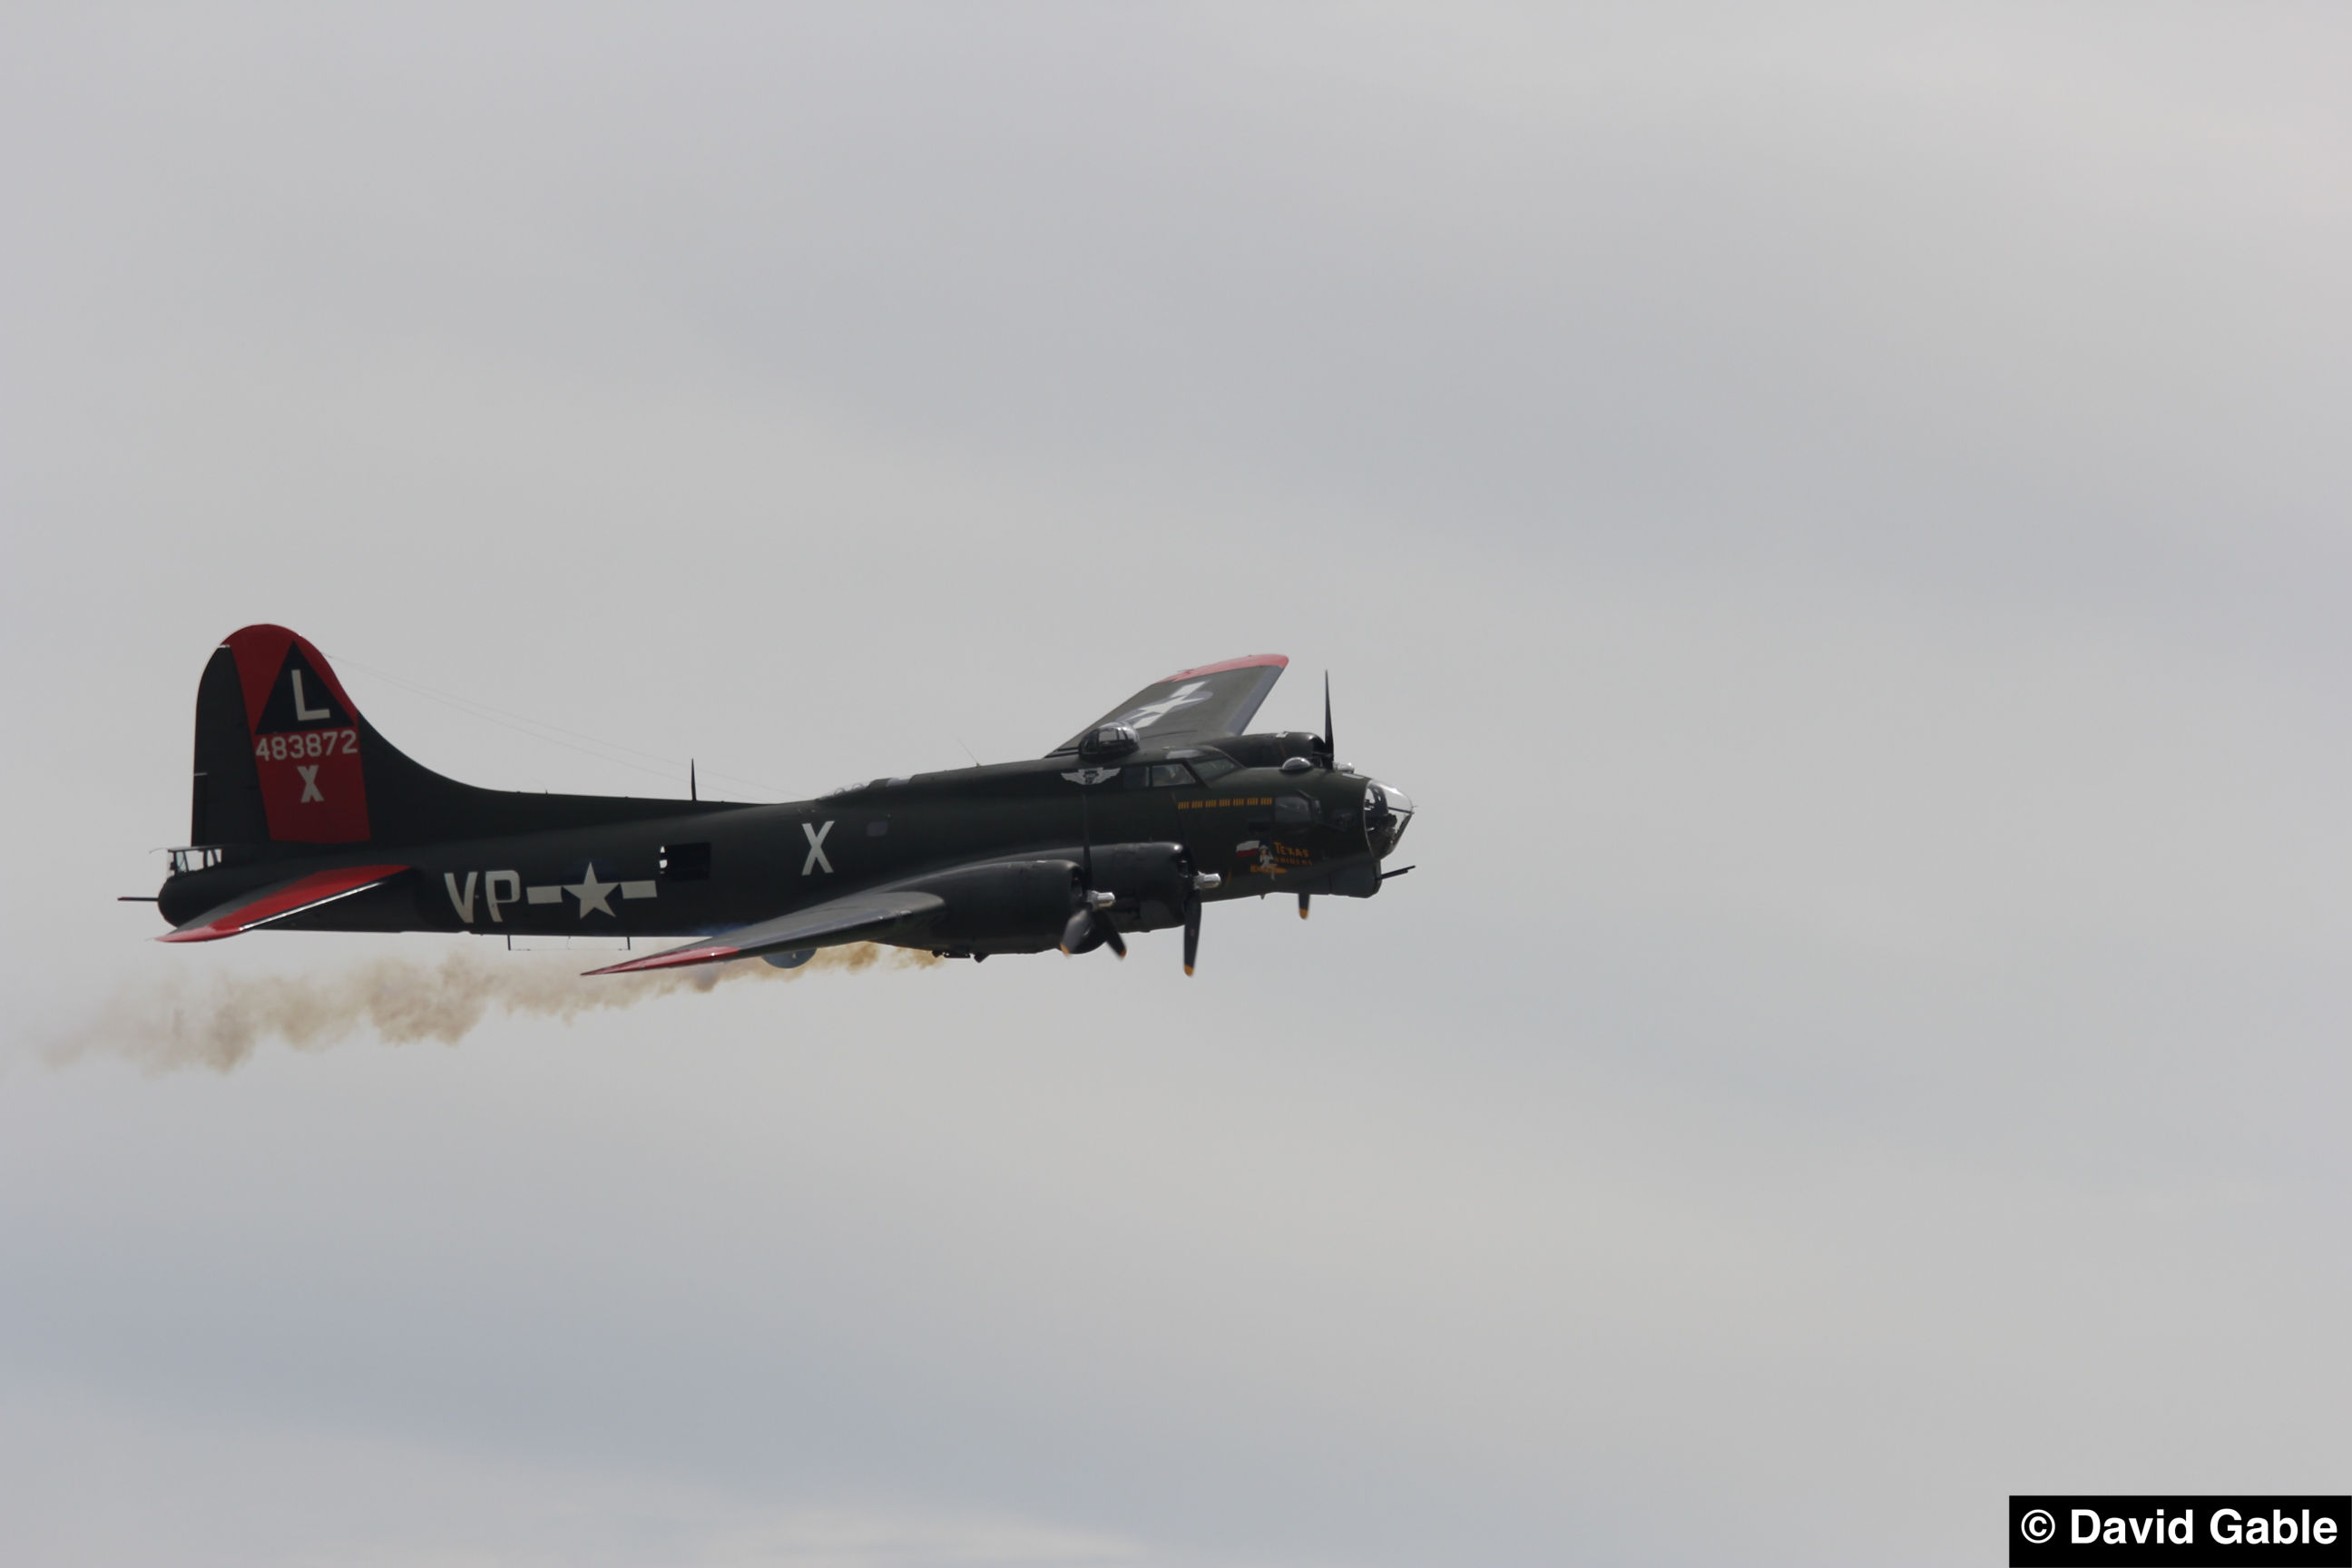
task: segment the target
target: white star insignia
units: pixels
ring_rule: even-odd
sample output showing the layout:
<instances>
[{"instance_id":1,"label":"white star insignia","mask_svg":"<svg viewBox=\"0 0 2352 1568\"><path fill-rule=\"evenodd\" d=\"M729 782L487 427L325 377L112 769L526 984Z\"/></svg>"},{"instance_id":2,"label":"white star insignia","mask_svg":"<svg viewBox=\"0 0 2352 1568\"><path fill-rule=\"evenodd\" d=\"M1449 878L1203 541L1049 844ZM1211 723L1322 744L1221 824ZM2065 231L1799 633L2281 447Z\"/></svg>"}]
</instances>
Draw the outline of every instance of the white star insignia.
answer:
<instances>
[{"instance_id":1,"label":"white star insignia","mask_svg":"<svg viewBox=\"0 0 2352 1568\"><path fill-rule=\"evenodd\" d=\"M1195 680L1184 684L1159 701L1140 705L1120 715L1117 721L1128 723L1138 729L1150 727L1177 710L1209 700L1209 695L1194 695L1209 683L1204 680Z\"/></svg>"},{"instance_id":2,"label":"white star insignia","mask_svg":"<svg viewBox=\"0 0 2352 1568\"><path fill-rule=\"evenodd\" d=\"M608 902L612 891L621 885L617 882L599 882L593 862L589 864L583 883L566 885L566 889L576 896L580 901L580 918L584 919L592 910L612 917L614 913Z\"/></svg>"}]
</instances>

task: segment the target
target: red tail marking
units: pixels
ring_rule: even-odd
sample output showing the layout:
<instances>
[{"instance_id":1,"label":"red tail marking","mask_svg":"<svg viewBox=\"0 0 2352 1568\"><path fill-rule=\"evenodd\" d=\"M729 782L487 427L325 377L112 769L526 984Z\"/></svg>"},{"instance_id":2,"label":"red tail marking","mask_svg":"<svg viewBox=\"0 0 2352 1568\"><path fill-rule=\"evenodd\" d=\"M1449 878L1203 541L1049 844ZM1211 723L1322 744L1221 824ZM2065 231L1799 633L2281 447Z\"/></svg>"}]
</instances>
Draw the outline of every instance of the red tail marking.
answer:
<instances>
[{"instance_id":1,"label":"red tail marking","mask_svg":"<svg viewBox=\"0 0 2352 1568\"><path fill-rule=\"evenodd\" d=\"M249 733L257 732L259 721L289 647L299 647L305 659L328 685L333 696L349 715L358 714L330 665L315 647L286 627L258 623L240 629L223 640L235 656L247 712Z\"/></svg>"},{"instance_id":2,"label":"red tail marking","mask_svg":"<svg viewBox=\"0 0 2352 1568\"><path fill-rule=\"evenodd\" d=\"M274 842L331 844L364 842L372 838L357 723L358 712L331 667L312 644L285 627L264 624L242 627L225 640L236 661L269 837ZM277 689L293 652L297 652L327 689ZM336 716L321 729L307 709L289 706L292 703L319 704ZM268 734L261 729L276 696L278 719Z\"/></svg>"}]
</instances>

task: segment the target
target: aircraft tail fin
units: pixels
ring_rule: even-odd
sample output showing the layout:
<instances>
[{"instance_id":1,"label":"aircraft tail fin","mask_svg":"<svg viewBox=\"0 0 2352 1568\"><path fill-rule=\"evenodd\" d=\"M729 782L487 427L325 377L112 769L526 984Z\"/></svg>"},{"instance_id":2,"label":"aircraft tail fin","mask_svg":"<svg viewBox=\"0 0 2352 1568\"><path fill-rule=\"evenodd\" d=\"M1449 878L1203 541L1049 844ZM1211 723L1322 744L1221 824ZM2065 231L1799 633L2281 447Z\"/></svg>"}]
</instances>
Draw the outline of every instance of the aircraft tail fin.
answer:
<instances>
[{"instance_id":1,"label":"aircraft tail fin","mask_svg":"<svg viewBox=\"0 0 2352 1568\"><path fill-rule=\"evenodd\" d=\"M190 844L215 845L289 842L326 845L367 842L373 836L367 765L382 737L362 731L360 715L328 663L313 646L286 628L263 624L237 630L215 651L201 679L197 702Z\"/></svg>"},{"instance_id":2,"label":"aircraft tail fin","mask_svg":"<svg viewBox=\"0 0 2352 1568\"><path fill-rule=\"evenodd\" d=\"M458 783L417 763L392 745L360 712L325 658L306 639L281 626L256 624L235 632L215 650L202 677L197 699L190 844L197 846L280 844L338 845L406 843L567 828L711 809L691 802L489 791Z\"/></svg>"}]
</instances>

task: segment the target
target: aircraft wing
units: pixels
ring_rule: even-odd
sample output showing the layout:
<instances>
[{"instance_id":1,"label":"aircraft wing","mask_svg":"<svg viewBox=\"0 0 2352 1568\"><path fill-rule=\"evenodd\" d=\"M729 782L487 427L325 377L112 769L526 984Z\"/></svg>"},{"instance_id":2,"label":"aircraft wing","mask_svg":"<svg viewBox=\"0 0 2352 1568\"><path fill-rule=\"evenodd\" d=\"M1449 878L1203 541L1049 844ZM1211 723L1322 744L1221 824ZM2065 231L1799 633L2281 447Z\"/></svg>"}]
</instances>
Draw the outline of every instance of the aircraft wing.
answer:
<instances>
[{"instance_id":1,"label":"aircraft wing","mask_svg":"<svg viewBox=\"0 0 2352 1568\"><path fill-rule=\"evenodd\" d=\"M936 894L901 890L850 894L815 906L641 958L588 972L591 975L630 973L721 962L769 953L834 945L874 938L891 929L925 918L946 907Z\"/></svg>"},{"instance_id":2,"label":"aircraft wing","mask_svg":"<svg viewBox=\"0 0 2352 1568\"><path fill-rule=\"evenodd\" d=\"M1286 656L1259 654L1185 670L1156 681L1089 725L1048 755L1075 752L1085 736L1103 724L1122 723L1133 726L1145 747L1160 747L1243 733L1288 662Z\"/></svg>"},{"instance_id":3,"label":"aircraft wing","mask_svg":"<svg viewBox=\"0 0 2352 1568\"><path fill-rule=\"evenodd\" d=\"M410 869L404 865L376 865L342 868L313 873L239 896L186 922L155 940L168 943L221 940L362 891Z\"/></svg>"}]
</instances>

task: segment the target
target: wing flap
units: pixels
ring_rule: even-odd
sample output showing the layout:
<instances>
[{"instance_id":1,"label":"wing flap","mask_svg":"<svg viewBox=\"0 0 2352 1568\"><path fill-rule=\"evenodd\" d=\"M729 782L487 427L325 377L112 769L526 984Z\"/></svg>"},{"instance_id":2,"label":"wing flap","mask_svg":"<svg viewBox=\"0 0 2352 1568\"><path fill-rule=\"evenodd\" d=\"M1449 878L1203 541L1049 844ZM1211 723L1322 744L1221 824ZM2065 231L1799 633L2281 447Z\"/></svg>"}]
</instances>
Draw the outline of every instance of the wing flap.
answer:
<instances>
[{"instance_id":1,"label":"wing flap","mask_svg":"<svg viewBox=\"0 0 2352 1568\"><path fill-rule=\"evenodd\" d=\"M1085 736L1104 724L1123 723L1133 727L1145 746L1157 747L1243 732L1289 662L1283 655L1256 655L1181 671L1150 684L1047 755L1075 752Z\"/></svg>"},{"instance_id":2,"label":"wing flap","mask_svg":"<svg viewBox=\"0 0 2352 1568\"><path fill-rule=\"evenodd\" d=\"M699 964L870 939L887 931L929 917L946 906L935 894L903 890L855 894L638 959L587 972L590 975L632 973Z\"/></svg>"},{"instance_id":3,"label":"wing flap","mask_svg":"<svg viewBox=\"0 0 2352 1568\"><path fill-rule=\"evenodd\" d=\"M317 872L238 896L154 939L166 943L220 940L362 892L410 869L403 864L341 868Z\"/></svg>"}]
</instances>

